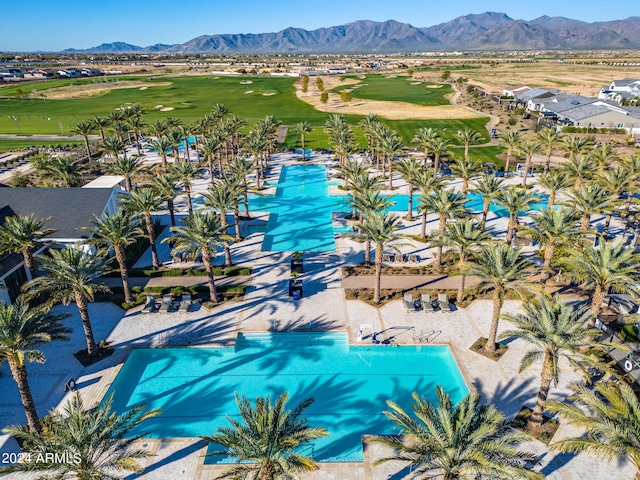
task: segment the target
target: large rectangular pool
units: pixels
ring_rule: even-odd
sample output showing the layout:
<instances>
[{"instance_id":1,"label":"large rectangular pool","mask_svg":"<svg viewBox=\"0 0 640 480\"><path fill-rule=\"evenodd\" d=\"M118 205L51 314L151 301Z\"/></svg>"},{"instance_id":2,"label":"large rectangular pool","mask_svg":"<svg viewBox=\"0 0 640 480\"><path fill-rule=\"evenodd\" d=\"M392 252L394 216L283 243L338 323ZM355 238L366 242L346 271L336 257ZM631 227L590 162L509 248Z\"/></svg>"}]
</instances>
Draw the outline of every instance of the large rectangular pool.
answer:
<instances>
[{"instance_id":1,"label":"large rectangular pool","mask_svg":"<svg viewBox=\"0 0 640 480\"><path fill-rule=\"evenodd\" d=\"M412 391L435 401L435 385L442 385L456 403L469 392L449 348L445 346L413 346L349 345L345 333L247 333L238 335L235 348L170 348L133 350L107 393L114 393L114 408L120 413L145 402L148 408L163 408L162 414L145 422L142 429L155 438L197 437L214 434L220 426L228 425L225 415L238 416L234 392L251 397L270 395L274 399L285 391L290 393L289 408L293 407L306 397L314 397L315 403L304 413L311 425L325 427L331 435L315 442L308 453L317 460L328 462L363 461L361 435L396 433L393 426L382 413L389 399L408 409Z\"/></svg>"}]
</instances>

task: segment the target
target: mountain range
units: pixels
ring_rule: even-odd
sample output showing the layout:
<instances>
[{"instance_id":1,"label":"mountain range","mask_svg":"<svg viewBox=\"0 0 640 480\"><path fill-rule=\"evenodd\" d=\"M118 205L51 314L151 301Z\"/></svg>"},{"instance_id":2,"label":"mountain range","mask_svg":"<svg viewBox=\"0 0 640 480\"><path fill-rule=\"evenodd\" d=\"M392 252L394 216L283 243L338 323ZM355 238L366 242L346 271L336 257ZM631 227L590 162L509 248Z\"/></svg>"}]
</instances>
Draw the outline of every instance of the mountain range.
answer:
<instances>
[{"instance_id":1,"label":"mountain range","mask_svg":"<svg viewBox=\"0 0 640 480\"><path fill-rule=\"evenodd\" d=\"M448 22L428 27L420 28L393 20L378 22L363 20L351 22L344 25L309 30L291 27L278 32L254 34L220 34L199 36L182 44L158 44L142 47L121 42L107 43L85 50L67 49L63 53L108 53L227 54L253 53L257 54L278 53L325 53L406 52L472 50L588 49L617 49L640 48L640 17L631 17L621 20L590 23L563 17L553 17L543 16L529 21L513 19L503 13L488 12L457 17Z\"/></svg>"}]
</instances>

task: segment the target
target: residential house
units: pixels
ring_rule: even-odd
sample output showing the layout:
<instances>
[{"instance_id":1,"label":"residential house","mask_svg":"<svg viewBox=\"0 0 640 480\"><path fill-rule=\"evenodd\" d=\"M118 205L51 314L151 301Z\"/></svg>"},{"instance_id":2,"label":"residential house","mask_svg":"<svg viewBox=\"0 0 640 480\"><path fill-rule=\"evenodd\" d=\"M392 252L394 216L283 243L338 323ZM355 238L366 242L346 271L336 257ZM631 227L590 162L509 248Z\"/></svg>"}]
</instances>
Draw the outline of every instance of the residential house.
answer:
<instances>
[{"instance_id":1,"label":"residential house","mask_svg":"<svg viewBox=\"0 0 640 480\"><path fill-rule=\"evenodd\" d=\"M51 219L46 222L45 227L55 229L55 232L46 237L47 244L60 247L74 245L89 251L93 250L83 243L90 237L90 232L82 228L92 228L92 221L105 215L115 213L121 200L127 193L118 189L100 188L3 188L0 191L0 225L8 216L19 215L34 215L36 219ZM22 254L5 254L0 256L0 302L12 303L20 292L21 286L32 277L24 264Z\"/></svg>"},{"instance_id":2,"label":"residential house","mask_svg":"<svg viewBox=\"0 0 640 480\"><path fill-rule=\"evenodd\" d=\"M525 106L528 111L541 111L543 103L554 97L563 93L555 89L537 88L533 88L521 93L516 94L514 97L517 104Z\"/></svg>"},{"instance_id":3,"label":"residential house","mask_svg":"<svg viewBox=\"0 0 640 480\"><path fill-rule=\"evenodd\" d=\"M527 91L531 90L531 88L527 86L523 85L519 85L521 86L511 87L507 87L503 89L503 91L502 95L508 97L514 97L518 94L521 94L526 92Z\"/></svg>"}]
</instances>

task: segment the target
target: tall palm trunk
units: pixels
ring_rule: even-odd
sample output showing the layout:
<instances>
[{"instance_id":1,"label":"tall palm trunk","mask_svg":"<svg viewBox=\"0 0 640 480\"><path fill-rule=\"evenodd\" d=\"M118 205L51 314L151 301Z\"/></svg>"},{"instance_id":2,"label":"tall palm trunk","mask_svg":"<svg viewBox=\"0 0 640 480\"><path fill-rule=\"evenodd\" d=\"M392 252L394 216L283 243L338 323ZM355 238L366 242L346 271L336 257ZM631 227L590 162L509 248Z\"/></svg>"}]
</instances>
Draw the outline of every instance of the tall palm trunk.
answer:
<instances>
[{"instance_id":1,"label":"tall palm trunk","mask_svg":"<svg viewBox=\"0 0 640 480\"><path fill-rule=\"evenodd\" d=\"M162 152L161 159L162 157L162 167L163 171L166 171L167 169L167 157L166 152Z\"/></svg>"},{"instance_id":2,"label":"tall palm trunk","mask_svg":"<svg viewBox=\"0 0 640 480\"><path fill-rule=\"evenodd\" d=\"M532 157L531 155L527 155L525 159L525 165L522 183L522 187L527 185L527 180L530 167L530 165Z\"/></svg>"},{"instance_id":3,"label":"tall palm trunk","mask_svg":"<svg viewBox=\"0 0 640 480\"><path fill-rule=\"evenodd\" d=\"M240 221L239 206L238 202L234 200L232 207L233 215L234 219L235 237L236 241L238 242L242 240L240 225Z\"/></svg>"},{"instance_id":4,"label":"tall palm trunk","mask_svg":"<svg viewBox=\"0 0 640 480\"><path fill-rule=\"evenodd\" d=\"M555 202L556 192L555 190L551 190L549 195L548 202L548 210L553 210Z\"/></svg>"},{"instance_id":5,"label":"tall palm trunk","mask_svg":"<svg viewBox=\"0 0 640 480\"><path fill-rule=\"evenodd\" d=\"M128 271L127 271L125 251L124 247L122 245L118 245L114 247L116 259L118 263L120 270L121 277L123 285L124 295L125 302L131 303L133 299L129 283Z\"/></svg>"},{"instance_id":6,"label":"tall palm trunk","mask_svg":"<svg viewBox=\"0 0 640 480\"><path fill-rule=\"evenodd\" d=\"M462 300L466 282L466 275L462 274L460 280L457 296L457 301L459 304ZM463 272L464 270L464 266L466 262L466 256L461 253L460 255L459 266L460 271Z\"/></svg>"},{"instance_id":7,"label":"tall palm trunk","mask_svg":"<svg viewBox=\"0 0 640 480\"><path fill-rule=\"evenodd\" d=\"M243 189L242 195L243 199L244 212L244 216L246 219L250 219L249 209L248 194L248 187L247 183L246 176L243 175L242 179Z\"/></svg>"},{"instance_id":8,"label":"tall palm trunk","mask_svg":"<svg viewBox=\"0 0 640 480\"><path fill-rule=\"evenodd\" d=\"M18 387L21 399L25 412L29 429L33 432L41 433L42 429L28 382L26 367L24 365L19 365L13 361L8 361L12 375Z\"/></svg>"},{"instance_id":9,"label":"tall palm trunk","mask_svg":"<svg viewBox=\"0 0 640 480\"><path fill-rule=\"evenodd\" d=\"M190 152L188 138L185 138L184 142L185 150L185 158L187 162L190 162Z\"/></svg>"},{"instance_id":10,"label":"tall palm trunk","mask_svg":"<svg viewBox=\"0 0 640 480\"><path fill-rule=\"evenodd\" d=\"M506 238L506 243L509 247L511 245L513 240L516 223L517 220L512 215L509 220L507 233Z\"/></svg>"},{"instance_id":11,"label":"tall palm trunk","mask_svg":"<svg viewBox=\"0 0 640 480\"><path fill-rule=\"evenodd\" d=\"M167 206L169 211L171 224L173 228L174 227L176 226L175 217L175 208L173 199L169 198L168 200L167 198Z\"/></svg>"},{"instance_id":12,"label":"tall palm trunk","mask_svg":"<svg viewBox=\"0 0 640 480\"><path fill-rule=\"evenodd\" d=\"M371 262L371 241L369 240L368 239L365 243L365 264L369 265Z\"/></svg>"},{"instance_id":13,"label":"tall palm trunk","mask_svg":"<svg viewBox=\"0 0 640 480\"><path fill-rule=\"evenodd\" d=\"M548 244L545 249L543 267L543 277L542 281L544 282L550 278L552 274L551 269L551 263L554 253L555 249L555 245L551 244Z\"/></svg>"},{"instance_id":14,"label":"tall palm trunk","mask_svg":"<svg viewBox=\"0 0 640 480\"><path fill-rule=\"evenodd\" d=\"M493 296L493 311L490 329L487 342L484 349L488 352L495 352L495 347L500 314L503 304L503 294L499 289L495 289Z\"/></svg>"},{"instance_id":15,"label":"tall palm trunk","mask_svg":"<svg viewBox=\"0 0 640 480\"><path fill-rule=\"evenodd\" d=\"M23 248L22 252L25 265L28 269L31 275L32 279L37 277L37 273L34 258L30 248Z\"/></svg>"},{"instance_id":16,"label":"tall palm trunk","mask_svg":"<svg viewBox=\"0 0 640 480\"><path fill-rule=\"evenodd\" d=\"M390 157L388 161L388 170L389 178L388 185L388 189L391 190L393 189L393 180L392 161L392 157Z\"/></svg>"},{"instance_id":17,"label":"tall palm trunk","mask_svg":"<svg viewBox=\"0 0 640 480\"><path fill-rule=\"evenodd\" d=\"M380 302L381 290L381 270L382 256L383 252L382 245L376 244L375 249L375 274L374 297L373 301L376 304Z\"/></svg>"},{"instance_id":18,"label":"tall palm trunk","mask_svg":"<svg viewBox=\"0 0 640 480\"><path fill-rule=\"evenodd\" d=\"M185 193L187 198L189 214L193 214L193 208L191 198L191 189L190 185L186 184L184 186Z\"/></svg>"},{"instance_id":19,"label":"tall palm trunk","mask_svg":"<svg viewBox=\"0 0 640 480\"><path fill-rule=\"evenodd\" d=\"M610 211L607 215L604 226L603 230L603 234L606 235L608 234L612 217L612 212Z\"/></svg>"},{"instance_id":20,"label":"tall palm trunk","mask_svg":"<svg viewBox=\"0 0 640 480\"><path fill-rule=\"evenodd\" d=\"M422 239L426 241L426 231L427 217L428 213L426 210L422 212L421 234L420 232L420 234Z\"/></svg>"},{"instance_id":21,"label":"tall palm trunk","mask_svg":"<svg viewBox=\"0 0 640 480\"><path fill-rule=\"evenodd\" d=\"M590 322L591 325L594 325L595 320L600 314L602 310L602 303L604 302L605 292L600 285L596 285L593 296L591 308L592 318Z\"/></svg>"},{"instance_id":22,"label":"tall palm trunk","mask_svg":"<svg viewBox=\"0 0 640 480\"><path fill-rule=\"evenodd\" d=\"M413 191L414 189L412 184L409 184L408 193L408 203L407 218L410 222L413 218L412 212L413 210Z\"/></svg>"},{"instance_id":23,"label":"tall palm trunk","mask_svg":"<svg viewBox=\"0 0 640 480\"><path fill-rule=\"evenodd\" d=\"M202 255L203 261L207 274L210 299L213 303L218 303L218 298L215 283L213 272L212 256L208 248L202 248Z\"/></svg>"},{"instance_id":24,"label":"tall palm trunk","mask_svg":"<svg viewBox=\"0 0 640 480\"><path fill-rule=\"evenodd\" d=\"M91 158L91 153L89 145L88 138L85 134L83 137L86 150L87 150L87 159L90 160Z\"/></svg>"},{"instance_id":25,"label":"tall palm trunk","mask_svg":"<svg viewBox=\"0 0 640 480\"><path fill-rule=\"evenodd\" d=\"M225 266L227 267L232 265L232 262L230 249L229 242L225 240L223 243L225 259ZM220 214L220 217L222 230L226 235L228 232L229 224L227 219L226 212L222 211Z\"/></svg>"},{"instance_id":26,"label":"tall palm trunk","mask_svg":"<svg viewBox=\"0 0 640 480\"><path fill-rule=\"evenodd\" d=\"M505 174L508 174L511 160L512 156L512 149L509 149L507 153L507 157L504 170Z\"/></svg>"},{"instance_id":27,"label":"tall palm trunk","mask_svg":"<svg viewBox=\"0 0 640 480\"><path fill-rule=\"evenodd\" d=\"M484 231L486 223L488 214L488 213L490 206L490 199L486 197L483 200L483 206L481 222L481 227Z\"/></svg>"},{"instance_id":28,"label":"tall palm trunk","mask_svg":"<svg viewBox=\"0 0 640 480\"><path fill-rule=\"evenodd\" d=\"M534 427L541 427L543 422L543 406L547 399L551 383L553 379L552 370L552 361L550 353L546 350L543 362L541 374L541 383L537 398L536 403L529 421L530 425Z\"/></svg>"},{"instance_id":29,"label":"tall palm trunk","mask_svg":"<svg viewBox=\"0 0 640 480\"><path fill-rule=\"evenodd\" d=\"M154 268L159 268L160 264L157 252L155 233L153 222L150 214L145 214L145 224L150 244L152 251L152 263Z\"/></svg>"},{"instance_id":30,"label":"tall palm trunk","mask_svg":"<svg viewBox=\"0 0 640 480\"><path fill-rule=\"evenodd\" d=\"M95 354L97 349L91 323L89 317L87 300L81 291L75 290L74 295L77 307L80 314L87 344L87 353L90 358Z\"/></svg>"},{"instance_id":31,"label":"tall palm trunk","mask_svg":"<svg viewBox=\"0 0 640 480\"><path fill-rule=\"evenodd\" d=\"M132 186L131 177L128 175L126 175L125 178L125 187L128 192L131 192L132 190Z\"/></svg>"},{"instance_id":32,"label":"tall palm trunk","mask_svg":"<svg viewBox=\"0 0 640 480\"><path fill-rule=\"evenodd\" d=\"M441 243L437 248L437 254L435 263L436 269L440 269L441 268L443 252L443 247ZM446 224L446 217L445 217L441 215L440 217L438 230L442 236L443 233L444 235Z\"/></svg>"},{"instance_id":33,"label":"tall palm trunk","mask_svg":"<svg viewBox=\"0 0 640 480\"><path fill-rule=\"evenodd\" d=\"M589 214L585 214L582 216L581 223L581 229L582 231L586 231L588 230L590 225L591 217Z\"/></svg>"},{"instance_id":34,"label":"tall palm trunk","mask_svg":"<svg viewBox=\"0 0 640 480\"><path fill-rule=\"evenodd\" d=\"M434 177L437 175L440 161L440 156L439 154L435 154L434 157L434 162L433 166L434 170L433 173Z\"/></svg>"}]
</instances>

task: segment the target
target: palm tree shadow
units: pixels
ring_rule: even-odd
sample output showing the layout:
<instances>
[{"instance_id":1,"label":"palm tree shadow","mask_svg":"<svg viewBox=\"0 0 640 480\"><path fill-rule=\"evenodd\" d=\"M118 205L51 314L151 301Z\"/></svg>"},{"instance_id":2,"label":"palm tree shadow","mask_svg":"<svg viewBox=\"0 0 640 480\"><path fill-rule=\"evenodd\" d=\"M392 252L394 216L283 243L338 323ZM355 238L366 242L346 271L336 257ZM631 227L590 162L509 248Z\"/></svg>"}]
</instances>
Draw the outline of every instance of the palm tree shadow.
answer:
<instances>
[{"instance_id":1,"label":"palm tree shadow","mask_svg":"<svg viewBox=\"0 0 640 480\"><path fill-rule=\"evenodd\" d=\"M477 394L481 396L484 403L493 404L508 417L514 417L526 402L531 398L533 393L537 392L535 386L531 389L527 389L515 378L511 379L506 383L500 382L495 389L489 387L486 390L481 379L475 378L472 383L476 387Z\"/></svg>"},{"instance_id":2,"label":"palm tree shadow","mask_svg":"<svg viewBox=\"0 0 640 480\"><path fill-rule=\"evenodd\" d=\"M143 472L131 474L125 477L125 480L132 480L140 478L151 472L168 465L176 461L180 460L207 446L205 440L199 440L194 443L174 452L168 456L144 469Z\"/></svg>"},{"instance_id":3,"label":"palm tree shadow","mask_svg":"<svg viewBox=\"0 0 640 480\"><path fill-rule=\"evenodd\" d=\"M565 466L578 455L574 453L559 453L545 452L540 456L539 461L541 461L546 457L550 458L548 462L539 472L546 477Z\"/></svg>"}]
</instances>

